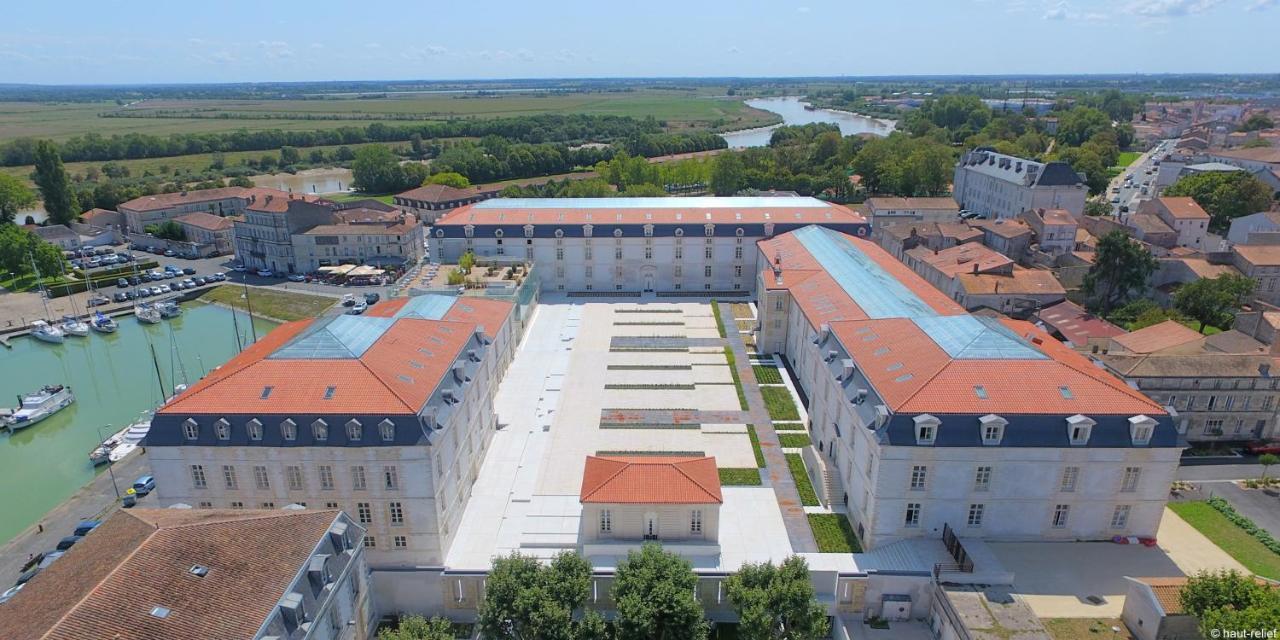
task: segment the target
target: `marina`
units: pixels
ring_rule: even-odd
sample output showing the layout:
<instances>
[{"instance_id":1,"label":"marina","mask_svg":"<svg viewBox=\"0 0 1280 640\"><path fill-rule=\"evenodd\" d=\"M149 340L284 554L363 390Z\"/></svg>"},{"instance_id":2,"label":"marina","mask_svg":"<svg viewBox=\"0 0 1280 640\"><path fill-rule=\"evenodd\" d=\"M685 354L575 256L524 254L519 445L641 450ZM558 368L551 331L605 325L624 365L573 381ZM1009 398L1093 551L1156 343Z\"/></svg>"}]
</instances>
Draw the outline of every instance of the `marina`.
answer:
<instances>
[{"instance_id":1,"label":"marina","mask_svg":"<svg viewBox=\"0 0 1280 640\"><path fill-rule=\"evenodd\" d=\"M179 385L193 383L211 369L222 364L252 339L248 316L223 307L196 302L180 306L180 315L153 324L131 321L111 321L115 328L109 332L99 329L84 337L66 338L60 343L38 341L32 336L11 338L12 349L0 352L0 399L0 406L11 407L20 395L31 394L46 385L74 388L75 402L27 428L0 434L0 478L18 490L6 492L0 500L0 540L7 540L35 523L100 473L105 474L107 465L95 465L87 455L116 433L123 435L109 455L117 460L138 446L139 432L129 434L127 427L134 426ZM253 327L259 337L271 330L275 323L255 319ZM100 318L90 321L97 329Z\"/></svg>"}]
</instances>

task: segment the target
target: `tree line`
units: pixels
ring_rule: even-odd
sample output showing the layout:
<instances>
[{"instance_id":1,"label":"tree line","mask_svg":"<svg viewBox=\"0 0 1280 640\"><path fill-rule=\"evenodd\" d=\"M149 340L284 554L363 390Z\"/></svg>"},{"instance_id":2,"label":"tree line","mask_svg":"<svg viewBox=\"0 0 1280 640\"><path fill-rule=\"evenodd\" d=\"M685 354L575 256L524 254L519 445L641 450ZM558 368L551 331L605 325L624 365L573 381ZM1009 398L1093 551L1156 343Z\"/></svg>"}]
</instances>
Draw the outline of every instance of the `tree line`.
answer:
<instances>
[{"instance_id":1,"label":"tree line","mask_svg":"<svg viewBox=\"0 0 1280 640\"><path fill-rule=\"evenodd\" d=\"M415 134L425 139L498 136L514 141L529 143L559 142L569 144L591 141L609 142L662 132L662 123L652 118L637 118L622 116L572 114L542 114L528 116L484 119L453 119L394 126L378 122L363 127L353 126L322 130L286 131L277 129L258 131L241 130L218 133L176 133L165 136L135 133L106 136L90 132L55 144L60 156L67 162L121 160L178 156L218 152L271 150L286 146L305 147L359 144L363 143L407 141ZM34 164L37 139L19 138L0 146L0 166L19 166Z\"/></svg>"}]
</instances>

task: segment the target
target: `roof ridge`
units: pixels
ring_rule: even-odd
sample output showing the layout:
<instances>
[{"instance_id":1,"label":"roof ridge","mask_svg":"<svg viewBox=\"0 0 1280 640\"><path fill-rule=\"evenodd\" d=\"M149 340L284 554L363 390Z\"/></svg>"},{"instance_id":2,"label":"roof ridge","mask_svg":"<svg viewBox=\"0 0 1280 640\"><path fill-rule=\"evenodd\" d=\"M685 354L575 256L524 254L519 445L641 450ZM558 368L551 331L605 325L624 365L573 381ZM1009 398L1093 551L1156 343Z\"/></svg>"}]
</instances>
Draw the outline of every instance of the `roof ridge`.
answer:
<instances>
[{"instance_id":1,"label":"roof ridge","mask_svg":"<svg viewBox=\"0 0 1280 640\"><path fill-rule=\"evenodd\" d=\"M288 510L282 508L271 510L254 510L262 512L242 517L223 517L218 519L166 525L149 524L156 527L156 531L175 529L183 529L192 527L257 521L287 517L295 517L319 515L326 513L336 513L340 511L336 509L316 509Z\"/></svg>"},{"instance_id":2,"label":"roof ridge","mask_svg":"<svg viewBox=\"0 0 1280 640\"><path fill-rule=\"evenodd\" d=\"M709 489L696 479L689 474L682 466L707 459L715 460L709 456L701 456L703 457L667 463L674 468L696 486L700 488L709 498L718 498ZM721 495L720 501L724 501Z\"/></svg>"},{"instance_id":3,"label":"roof ridge","mask_svg":"<svg viewBox=\"0 0 1280 640\"><path fill-rule=\"evenodd\" d=\"M608 462L615 463L619 465L616 471L600 482L587 494L580 497L580 502L594 495L615 479L630 466L631 463L605 456L589 456Z\"/></svg>"}]
</instances>

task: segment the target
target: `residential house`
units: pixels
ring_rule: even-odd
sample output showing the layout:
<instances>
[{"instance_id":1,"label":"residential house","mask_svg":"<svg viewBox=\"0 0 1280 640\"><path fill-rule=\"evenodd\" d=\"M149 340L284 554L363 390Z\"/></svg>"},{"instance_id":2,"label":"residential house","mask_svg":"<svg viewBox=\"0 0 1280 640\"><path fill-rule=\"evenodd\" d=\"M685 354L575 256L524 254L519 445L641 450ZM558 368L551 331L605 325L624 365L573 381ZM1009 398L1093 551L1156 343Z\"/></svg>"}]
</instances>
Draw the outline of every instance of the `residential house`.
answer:
<instances>
[{"instance_id":1,"label":"residential house","mask_svg":"<svg viewBox=\"0 0 1280 640\"><path fill-rule=\"evenodd\" d=\"M225 217L242 214L247 206L261 200L272 198L279 200L287 198L304 200L308 202L326 202L314 195L293 194L273 189L257 187L225 187L220 188L159 194L140 197L120 204L117 208L124 216L127 230L132 233L144 233L147 226L166 221L187 213L202 212Z\"/></svg>"},{"instance_id":2,"label":"residential house","mask_svg":"<svg viewBox=\"0 0 1280 640\"><path fill-rule=\"evenodd\" d=\"M719 514L723 499L715 459L710 457L626 456L588 456L584 470L580 493L581 513L579 539L586 556L612 555L619 556L647 541L661 541L664 547L691 555L714 555L718 554Z\"/></svg>"},{"instance_id":3,"label":"residential house","mask_svg":"<svg viewBox=\"0 0 1280 640\"><path fill-rule=\"evenodd\" d=\"M1256 244L1271 245L1280 244L1280 211L1264 211L1232 219L1227 236L1228 242L1234 245Z\"/></svg>"},{"instance_id":4,"label":"residential house","mask_svg":"<svg viewBox=\"0 0 1280 640\"><path fill-rule=\"evenodd\" d=\"M497 196L499 189L485 189L475 186L462 189L440 184L429 184L406 191L393 197L394 204L407 212L417 216L425 225L431 225L446 212L462 206L483 201Z\"/></svg>"},{"instance_id":5,"label":"residential house","mask_svg":"<svg viewBox=\"0 0 1280 640\"><path fill-rule=\"evenodd\" d=\"M873 239L883 248L896 258L905 261L905 252L918 246L924 246L932 250L941 250L967 243L980 243L984 237L982 231L962 222L949 222L947 223L925 223L919 224L911 223L893 224L882 227L873 233Z\"/></svg>"},{"instance_id":6,"label":"residential house","mask_svg":"<svg viewBox=\"0 0 1280 640\"><path fill-rule=\"evenodd\" d=\"M998 219L1012 218L1029 209L1063 209L1078 217L1083 216L1087 189L1082 177L1064 162L1043 163L998 153L989 148L981 147L963 154L955 169L953 189L954 198L961 208Z\"/></svg>"},{"instance_id":7,"label":"residential house","mask_svg":"<svg viewBox=\"0 0 1280 640\"><path fill-rule=\"evenodd\" d=\"M266 196L243 207L244 219L234 222L235 255L238 261L249 269L265 269L277 273L301 273L307 270L299 266L294 249L293 236L318 225L331 223L334 216L331 203L310 201L290 195L284 197Z\"/></svg>"},{"instance_id":8,"label":"residential house","mask_svg":"<svg viewBox=\"0 0 1280 640\"><path fill-rule=\"evenodd\" d=\"M406 221L375 223L322 224L292 235L295 269L302 272L313 272L324 266L347 264L371 265L401 269L420 261L424 254L424 234L422 224L413 216Z\"/></svg>"},{"instance_id":9,"label":"residential house","mask_svg":"<svg viewBox=\"0 0 1280 640\"><path fill-rule=\"evenodd\" d=\"M1068 300L1064 300L1055 304L1039 309L1035 314L1033 320L1051 335L1078 351L1090 351L1095 352L1107 346L1111 338L1127 333L1124 329L1094 315L1075 303Z\"/></svg>"},{"instance_id":10,"label":"residential house","mask_svg":"<svg viewBox=\"0 0 1280 640\"><path fill-rule=\"evenodd\" d=\"M1067 211L1060 209L1034 209L1023 212L1020 218L1029 225L1034 235L1033 240L1038 246L1040 251L1053 255L1058 255L1075 250L1076 233L1079 228L1078 221Z\"/></svg>"},{"instance_id":11,"label":"residential house","mask_svg":"<svg viewBox=\"0 0 1280 640\"><path fill-rule=\"evenodd\" d=\"M983 244L990 248L1015 260L1022 260L1028 253L1033 236L1032 227L1022 220L1017 218L1010 219L984 220L972 220L970 225L983 231Z\"/></svg>"},{"instance_id":12,"label":"residential house","mask_svg":"<svg viewBox=\"0 0 1280 640\"><path fill-rule=\"evenodd\" d=\"M866 200L873 231L885 225L904 223L955 222L959 213L959 207L951 197L873 197Z\"/></svg>"},{"instance_id":13,"label":"residential house","mask_svg":"<svg viewBox=\"0 0 1280 640\"><path fill-rule=\"evenodd\" d=\"M234 223L239 218L231 217L225 217L203 212L194 212L175 217L174 221L182 227L187 241L202 245L210 245L214 247L213 255L223 255L232 253L234 248Z\"/></svg>"},{"instance_id":14,"label":"residential house","mask_svg":"<svg viewBox=\"0 0 1280 640\"><path fill-rule=\"evenodd\" d=\"M1015 266L1010 273L958 273L955 278L953 298L967 310L974 311L982 308L993 309L1011 317L1023 319L1042 308L1065 300L1066 291L1050 269L1029 269Z\"/></svg>"},{"instance_id":15,"label":"residential house","mask_svg":"<svg viewBox=\"0 0 1280 640\"><path fill-rule=\"evenodd\" d=\"M29 228L42 240L54 245L65 251L72 251L81 247L81 237L66 224L50 224L43 226L33 226Z\"/></svg>"},{"instance_id":16,"label":"residential house","mask_svg":"<svg viewBox=\"0 0 1280 640\"><path fill-rule=\"evenodd\" d=\"M1142 202L1139 208L1139 213L1153 214L1177 233L1176 245L1203 251L1207 250L1206 240L1210 215L1190 197L1176 197L1162 196Z\"/></svg>"},{"instance_id":17,"label":"residential house","mask_svg":"<svg viewBox=\"0 0 1280 640\"><path fill-rule=\"evenodd\" d=\"M1237 245L1232 248L1232 264L1244 275L1251 278L1255 281L1254 297L1272 305L1280 304L1280 245Z\"/></svg>"},{"instance_id":18,"label":"residential house","mask_svg":"<svg viewBox=\"0 0 1280 640\"><path fill-rule=\"evenodd\" d=\"M1205 152L1206 156L1213 161L1232 165L1251 172L1263 170L1271 171L1280 170L1280 148L1272 147L1256 147L1254 148L1224 149L1211 149Z\"/></svg>"}]
</instances>

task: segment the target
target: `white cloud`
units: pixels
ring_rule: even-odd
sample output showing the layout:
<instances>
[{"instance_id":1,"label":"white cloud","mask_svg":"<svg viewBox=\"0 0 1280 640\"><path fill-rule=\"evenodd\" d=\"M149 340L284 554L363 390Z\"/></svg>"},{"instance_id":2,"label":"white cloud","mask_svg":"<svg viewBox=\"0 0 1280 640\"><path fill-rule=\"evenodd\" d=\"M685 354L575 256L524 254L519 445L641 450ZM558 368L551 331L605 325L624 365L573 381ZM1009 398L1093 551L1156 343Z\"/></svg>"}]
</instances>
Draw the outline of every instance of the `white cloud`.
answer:
<instances>
[{"instance_id":1,"label":"white cloud","mask_svg":"<svg viewBox=\"0 0 1280 640\"><path fill-rule=\"evenodd\" d=\"M1068 2L1061 1L1047 9L1042 18L1045 20L1065 20L1072 16Z\"/></svg>"},{"instance_id":2,"label":"white cloud","mask_svg":"<svg viewBox=\"0 0 1280 640\"><path fill-rule=\"evenodd\" d=\"M1278 0L1252 0L1249 5L1245 6L1247 11L1264 11L1278 4Z\"/></svg>"},{"instance_id":3,"label":"white cloud","mask_svg":"<svg viewBox=\"0 0 1280 640\"><path fill-rule=\"evenodd\" d=\"M1206 11L1222 3L1225 0L1133 0L1124 8L1125 12L1136 15L1155 18L1176 17L1198 14Z\"/></svg>"},{"instance_id":4,"label":"white cloud","mask_svg":"<svg viewBox=\"0 0 1280 640\"><path fill-rule=\"evenodd\" d=\"M294 57L295 53L290 47L288 43L283 41L261 41L257 44L264 52L267 57L273 59L284 59Z\"/></svg>"},{"instance_id":5,"label":"white cloud","mask_svg":"<svg viewBox=\"0 0 1280 640\"><path fill-rule=\"evenodd\" d=\"M808 13L811 11L810 7L804 6L802 6L797 8L798 13Z\"/></svg>"},{"instance_id":6,"label":"white cloud","mask_svg":"<svg viewBox=\"0 0 1280 640\"><path fill-rule=\"evenodd\" d=\"M449 51L446 47L438 45L430 45L421 47L410 47L401 51L401 57L410 60L421 60L448 55Z\"/></svg>"}]
</instances>

